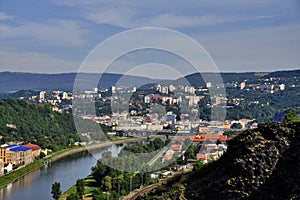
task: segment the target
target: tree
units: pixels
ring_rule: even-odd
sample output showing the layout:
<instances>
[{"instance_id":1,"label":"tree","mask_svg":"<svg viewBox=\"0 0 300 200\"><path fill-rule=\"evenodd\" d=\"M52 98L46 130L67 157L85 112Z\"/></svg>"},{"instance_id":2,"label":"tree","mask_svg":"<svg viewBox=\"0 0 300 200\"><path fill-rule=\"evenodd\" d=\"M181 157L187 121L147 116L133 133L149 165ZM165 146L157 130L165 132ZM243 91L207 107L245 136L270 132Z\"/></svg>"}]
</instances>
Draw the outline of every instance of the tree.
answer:
<instances>
[{"instance_id":1,"label":"tree","mask_svg":"<svg viewBox=\"0 0 300 200\"><path fill-rule=\"evenodd\" d=\"M39 158L41 159L45 157L47 155L43 152L40 152Z\"/></svg>"},{"instance_id":2,"label":"tree","mask_svg":"<svg viewBox=\"0 0 300 200\"><path fill-rule=\"evenodd\" d=\"M85 184L83 179L78 179L76 182L76 187L77 193L80 199L82 199L82 197L84 193L84 188Z\"/></svg>"},{"instance_id":3,"label":"tree","mask_svg":"<svg viewBox=\"0 0 300 200\"><path fill-rule=\"evenodd\" d=\"M197 160L197 161L193 163L193 171L197 171L201 169L203 165L203 161L200 159L201 160Z\"/></svg>"},{"instance_id":4,"label":"tree","mask_svg":"<svg viewBox=\"0 0 300 200\"><path fill-rule=\"evenodd\" d=\"M69 195L66 199L67 200L79 200L79 198L77 194L73 193Z\"/></svg>"},{"instance_id":5,"label":"tree","mask_svg":"<svg viewBox=\"0 0 300 200\"><path fill-rule=\"evenodd\" d=\"M103 187L106 191L110 191L112 188L112 178L109 176L105 176L103 180L102 181L102 185Z\"/></svg>"},{"instance_id":6,"label":"tree","mask_svg":"<svg viewBox=\"0 0 300 200\"><path fill-rule=\"evenodd\" d=\"M52 184L52 188L51 192L52 196L55 200L58 200L60 196L62 193L61 189L60 188L60 183L58 182L54 182L56 183Z\"/></svg>"},{"instance_id":7,"label":"tree","mask_svg":"<svg viewBox=\"0 0 300 200\"><path fill-rule=\"evenodd\" d=\"M287 122L300 121L300 118L298 117L296 112L292 110L290 110L284 117L284 118L283 122Z\"/></svg>"},{"instance_id":8,"label":"tree","mask_svg":"<svg viewBox=\"0 0 300 200\"><path fill-rule=\"evenodd\" d=\"M234 123L231 125L231 129L242 129L242 125L239 123Z\"/></svg>"}]
</instances>

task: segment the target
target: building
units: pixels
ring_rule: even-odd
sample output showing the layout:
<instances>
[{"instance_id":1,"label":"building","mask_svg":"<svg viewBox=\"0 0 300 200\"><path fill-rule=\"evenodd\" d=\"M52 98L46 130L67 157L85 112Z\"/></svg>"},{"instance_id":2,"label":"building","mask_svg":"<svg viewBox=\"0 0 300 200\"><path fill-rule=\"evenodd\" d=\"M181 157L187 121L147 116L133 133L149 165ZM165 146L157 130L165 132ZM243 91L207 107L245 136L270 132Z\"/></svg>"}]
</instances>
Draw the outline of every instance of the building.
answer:
<instances>
[{"instance_id":1,"label":"building","mask_svg":"<svg viewBox=\"0 0 300 200\"><path fill-rule=\"evenodd\" d=\"M10 163L8 164L4 167L4 169L6 172L7 173L13 170L13 165Z\"/></svg>"},{"instance_id":2,"label":"building","mask_svg":"<svg viewBox=\"0 0 300 200\"><path fill-rule=\"evenodd\" d=\"M144 103L150 103L151 100L150 95L149 97L148 95L144 97Z\"/></svg>"},{"instance_id":3,"label":"building","mask_svg":"<svg viewBox=\"0 0 300 200\"><path fill-rule=\"evenodd\" d=\"M167 112L167 114L165 116L165 120L168 124L172 125L172 128L176 122L176 116L177 115L173 114L173 112Z\"/></svg>"},{"instance_id":4,"label":"building","mask_svg":"<svg viewBox=\"0 0 300 200\"><path fill-rule=\"evenodd\" d=\"M177 89L176 88L175 86L171 84L170 86L169 84L169 91L172 92Z\"/></svg>"},{"instance_id":5,"label":"building","mask_svg":"<svg viewBox=\"0 0 300 200\"><path fill-rule=\"evenodd\" d=\"M0 176L4 174L4 162L1 158L0 161Z\"/></svg>"},{"instance_id":6,"label":"building","mask_svg":"<svg viewBox=\"0 0 300 200\"><path fill-rule=\"evenodd\" d=\"M30 148L32 150L32 154L33 158L35 158L39 157L39 156L41 152L41 147L38 145L29 143L29 144L22 145L22 146Z\"/></svg>"},{"instance_id":7,"label":"building","mask_svg":"<svg viewBox=\"0 0 300 200\"><path fill-rule=\"evenodd\" d=\"M39 99L40 101L44 101L45 99L45 94L46 92L45 91L41 91L39 95Z\"/></svg>"},{"instance_id":8,"label":"building","mask_svg":"<svg viewBox=\"0 0 300 200\"><path fill-rule=\"evenodd\" d=\"M279 90L281 90L281 91L285 90L285 84L280 84L279 86Z\"/></svg>"},{"instance_id":9,"label":"building","mask_svg":"<svg viewBox=\"0 0 300 200\"><path fill-rule=\"evenodd\" d=\"M196 136L190 136L191 140L194 142L198 142L211 141L213 142L219 140L222 142L226 142L227 141L227 137L226 135L214 134L200 134Z\"/></svg>"},{"instance_id":10,"label":"building","mask_svg":"<svg viewBox=\"0 0 300 200\"><path fill-rule=\"evenodd\" d=\"M211 88L212 87L212 83L211 82L207 82L206 85L207 88Z\"/></svg>"},{"instance_id":11,"label":"building","mask_svg":"<svg viewBox=\"0 0 300 200\"><path fill-rule=\"evenodd\" d=\"M241 90L245 88L246 87L246 83L244 82L243 81L240 85L240 88Z\"/></svg>"},{"instance_id":12,"label":"building","mask_svg":"<svg viewBox=\"0 0 300 200\"><path fill-rule=\"evenodd\" d=\"M178 144L173 144L175 145L171 145L170 149L173 151L182 151L182 145Z\"/></svg>"},{"instance_id":13,"label":"building","mask_svg":"<svg viewBox=\"0 0 300 200\"><path fill-rule=\"evenodd\" d=\"M6 164L10 163L14 165L18 164L22 164L22 163L26 165L32 163L33 161L32 149L29 148L24 146L21 146L17 144L12 144L7 146L1 147L1 148L0 154L1 153L0 157L4 162Z\"/></svg>"},{"instance_id":14,"label":"building","mask_svg":"<svg viewBox=\"0 0 300 200\"><path fill-rule=\"evenodd\" d=\"M66 99L70 98L68 97L68 93L67 92L63 92L62 97L63 100Z\"/></svg>"}]
</instances>

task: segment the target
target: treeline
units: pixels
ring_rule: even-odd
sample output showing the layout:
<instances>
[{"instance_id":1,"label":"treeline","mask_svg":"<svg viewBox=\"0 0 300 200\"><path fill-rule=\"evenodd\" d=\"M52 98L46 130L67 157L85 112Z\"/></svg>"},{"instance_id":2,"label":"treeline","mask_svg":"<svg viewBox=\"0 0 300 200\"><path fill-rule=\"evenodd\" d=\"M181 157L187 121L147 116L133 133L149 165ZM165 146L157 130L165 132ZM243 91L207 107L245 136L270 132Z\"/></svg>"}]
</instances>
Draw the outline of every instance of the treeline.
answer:
<instances>
[{"instance_id":1,"label":"treeline","mask_svg":"<svg viewBox=\"0 0 300 200\"><path fill-rule=\"evenodd\" d=\"M77 134L77 130L75 126L73 116L69 114L56 112L52 111L51 105L31 104L24 101L13 99L4 99L0 101L0 134L2 137L0 141L1 144L12 141L19 142L19 141L35 143L39 145L43 148L49 148L55 150L61 149L71 145L75 142L80 140L79 134ZM76 118L76 122L80 125L80 132L89 131L97 131L100 127L91 121Z\"/></svg>"}]
</instances>

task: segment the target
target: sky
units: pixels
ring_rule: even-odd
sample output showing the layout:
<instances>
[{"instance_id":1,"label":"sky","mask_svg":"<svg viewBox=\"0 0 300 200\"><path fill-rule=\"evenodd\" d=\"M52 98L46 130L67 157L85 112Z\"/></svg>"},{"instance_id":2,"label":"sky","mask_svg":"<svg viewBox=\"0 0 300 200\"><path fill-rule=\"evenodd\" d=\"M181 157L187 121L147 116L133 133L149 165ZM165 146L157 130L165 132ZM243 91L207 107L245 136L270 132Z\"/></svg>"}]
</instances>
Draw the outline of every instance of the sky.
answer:
<instances>
[{"instance_id":1,"label":"sky","mask_svg":"<svg viewBox=\"0 0 300 200\"><path fill-rule=\"evenodd\" d=\"M171 29L192 38L204 48L208 56L221 72L268 71L300 69L300 1L296 0L253 0L249 1L241 0L229 0L223 1L209 0L173 1L107 0L24 0L20 1L12 0L0 0L0 71L47 73L79 72L83 62L88 60L88 56L100 44L117 34L137 28L150 27L157 27ZM150 77L164 77L173 66L184 66L178 57L174 59L172 53L157 51L147 51L131 52L125 55L121 55L114 63L115 69L107 72L118 72L117 68L124 65L133 65L127 73L136 74L141 73ZM179 41L167 37L162 40L181 47ZM113 43L110 48L112 52L120 46ZM94 71L99 71L99 67L103 67L100 60ZM207 67L202 71L210 71ZM131 37L130 42L136 43ZM144 67L147 71L140 72ZM154 63L153 69L149 63ZM165 66L161 71L159 66ZM187 74L191 72L187 70Z\"/></svg>"}]
</instances>

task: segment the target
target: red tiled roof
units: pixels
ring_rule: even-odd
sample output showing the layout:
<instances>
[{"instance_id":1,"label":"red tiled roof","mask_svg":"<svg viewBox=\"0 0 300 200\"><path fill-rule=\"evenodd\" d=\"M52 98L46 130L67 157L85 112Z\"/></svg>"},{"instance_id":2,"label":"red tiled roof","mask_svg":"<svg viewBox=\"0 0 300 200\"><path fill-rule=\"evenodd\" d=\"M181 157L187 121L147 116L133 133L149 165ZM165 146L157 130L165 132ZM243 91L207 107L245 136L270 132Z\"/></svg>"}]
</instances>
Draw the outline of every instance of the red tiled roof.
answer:
<instances>
[{"instance_id":1,"label":"red tiled roof","mask_svg":"<svg viewBox=\"0 0 300 200\"><path fill-rule=\"evenodd\" d=\"M33 150L34 152L34 150L38 150L42 148L38 145L29 143L30 144L21 145L27 147Z\"/></svg>"},{"instance_id":2,"label":"red tiled roof","mask_svg":"<svg viewBox=\"0 0 300 200\"><path fill-rule=\"evenodd\" d=\"M170 149L174 151L181 151L182 150L182 146L180 145L172 145Z\"/></svg>"},{"instance_id":3,"label":"red tiled roof","mask_svg":"<svg viewBox=\"0 0 300 200\"><path fill-rule=\"evenodd\" d=\"M191 138L193 142L204 142L206 140L215 140L220 139L222 141L227 141L227 136L223 135L213 134L200 134L196 136L192 136L189 138Z\"/></svg>"}]
</instances>

